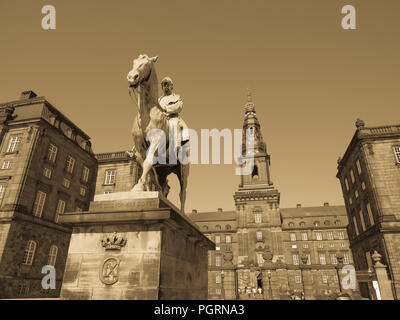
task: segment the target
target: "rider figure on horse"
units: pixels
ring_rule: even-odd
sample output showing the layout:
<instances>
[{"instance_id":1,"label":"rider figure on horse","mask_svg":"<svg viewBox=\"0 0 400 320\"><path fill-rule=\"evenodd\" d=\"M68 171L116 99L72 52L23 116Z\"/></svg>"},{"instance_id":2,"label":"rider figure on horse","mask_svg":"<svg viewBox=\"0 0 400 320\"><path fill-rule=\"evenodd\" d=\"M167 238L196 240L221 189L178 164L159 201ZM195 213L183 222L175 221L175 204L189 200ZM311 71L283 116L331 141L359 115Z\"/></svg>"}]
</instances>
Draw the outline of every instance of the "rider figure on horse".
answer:
<instances>
[{"instance_id":1,"label":"rider figure on horse","mask_svg":"<svg viewBox=\"0 0 400 320\"><path fill-rule=\"evenodd\" d=\"M183 108L183 102L179 94L173 93L173 83L171 78L166 77L161 80L161 87L164 93L158 100L159 104L168 120L169 126L170 134L173 134L174 140L174 147L175 151L180 149L182 145L189 141L189 137L188 128L186 124L183 119L179 115Z\"/></svg>"}]
</instances>

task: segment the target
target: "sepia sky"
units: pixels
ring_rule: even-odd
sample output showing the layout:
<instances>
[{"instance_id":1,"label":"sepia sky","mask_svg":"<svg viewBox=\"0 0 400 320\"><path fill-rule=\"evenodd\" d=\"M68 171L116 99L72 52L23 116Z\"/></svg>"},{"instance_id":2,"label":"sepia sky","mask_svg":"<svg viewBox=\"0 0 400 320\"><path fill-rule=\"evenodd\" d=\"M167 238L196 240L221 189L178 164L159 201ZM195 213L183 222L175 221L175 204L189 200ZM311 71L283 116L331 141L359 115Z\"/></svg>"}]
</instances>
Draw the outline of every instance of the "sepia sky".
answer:
<instances>
[{"instance_id":1,"label":"sepia sky","mask_svg":"<svg viewBox=\"0 0 400 320\"><path fill-rule=\"evenodd\" d=\"M156 66L159 79L168 75L174 80L175 92L181 94L184 102L183 117L191 129L233 129L242 127L247 87L251 90L271 161L272 180L281 193L281 207L292 207L299 203L305 206L318 206L324 203L343 204L341 190L336 175L336 159L343 154L354 133L356 117L360 117L370 126L400 123L400 79L400 0L278 0L219 0L145 1L123 0L113 1L79 0L0 0L0 101L16 100L22 90L31 89L44 96L90 136L96 153L131 149L131 125L137 110L129 98L126 75L131 68L132 60L142 53L159 56ZM186 210L196 209L203 211L234 208L233 194L239 183L239 177L235 175L235 165L192 165L190 174ZM55 5L58 29L46 31L41 28L41 7L48 4ZM357 13L357 30L342 30L341 25L341 8L348 4L355 6ZM174 177L171 197L174 202L178 193Z\"/></svg>"}]
</instances>

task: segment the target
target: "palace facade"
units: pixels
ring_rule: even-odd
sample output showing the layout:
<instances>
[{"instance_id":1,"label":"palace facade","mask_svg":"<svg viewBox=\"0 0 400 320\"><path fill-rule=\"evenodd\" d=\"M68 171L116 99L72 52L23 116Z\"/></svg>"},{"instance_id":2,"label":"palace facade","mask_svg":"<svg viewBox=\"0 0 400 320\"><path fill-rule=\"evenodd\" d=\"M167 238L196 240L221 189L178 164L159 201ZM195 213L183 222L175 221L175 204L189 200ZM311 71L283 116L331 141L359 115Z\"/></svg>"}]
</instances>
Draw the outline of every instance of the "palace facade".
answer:
<instances>
[{"instance_id":1,"label":"palace facade","mask_svg":"<svg viewBox=\"0 0 400 320\"><path fill-rule=\"evenodd\" d=\"M84 211L88 209L89 201L93 198L97 173L97 162L91 148L90 138L59 111L44 97L37 97L33 91L22 92L19 100L0 104L0 281L0 298L33 297L58 297L63 277L70 239L71 229L58 223L58 215L70 211ZM56 290L43 290L41 283L43 276L41 268L46 265L54 266L56 271Z\"/></svg>"}]
</instances>

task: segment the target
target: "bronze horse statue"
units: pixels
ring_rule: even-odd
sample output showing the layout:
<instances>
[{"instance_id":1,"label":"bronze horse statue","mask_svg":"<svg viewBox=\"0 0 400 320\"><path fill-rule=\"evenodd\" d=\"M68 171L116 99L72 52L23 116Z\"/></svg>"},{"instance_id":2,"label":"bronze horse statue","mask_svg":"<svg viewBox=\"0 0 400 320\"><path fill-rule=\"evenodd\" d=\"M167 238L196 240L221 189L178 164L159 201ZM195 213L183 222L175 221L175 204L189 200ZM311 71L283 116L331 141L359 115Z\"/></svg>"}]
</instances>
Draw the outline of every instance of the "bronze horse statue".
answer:
<instances>
[{"instance_id":1,"label":"bronze horse statue","mask_svg":"<svg viewBox=\"0 0 400 320\"><path fill-rule=\"evenodd\" d=\"M177 164L168 164L169 144L169 125L168 118L158 101L158 81L155 66L158 57L152 57L142 54L133 61L133 69L127 74L127 79L129 83L129 93L136 103L138 107L138 112L134 120L132 129L133 143L132 152L138 163L142 168L142 174L132 191L150 191L152 185L166 197L169 191L167 180L168 175L172 173L176 174L180 183L180 193L181 211L183 215L186 197L186 190L189 171L189 164L182 164L178 159ZM155 164L154 159L164 147L167 162L164 164Z\"/></svg>"}]
</instances>

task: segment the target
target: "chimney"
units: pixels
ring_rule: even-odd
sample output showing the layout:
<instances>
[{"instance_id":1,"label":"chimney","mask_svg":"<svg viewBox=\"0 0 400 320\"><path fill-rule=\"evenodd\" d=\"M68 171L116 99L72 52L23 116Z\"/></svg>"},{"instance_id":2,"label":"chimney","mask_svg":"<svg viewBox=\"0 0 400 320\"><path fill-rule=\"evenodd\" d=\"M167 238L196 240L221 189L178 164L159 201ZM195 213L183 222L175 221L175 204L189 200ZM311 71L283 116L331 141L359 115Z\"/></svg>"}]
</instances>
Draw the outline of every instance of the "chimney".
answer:
<instances>
[{"instance_id":1,"label":"chimney","mask_svg":"<svg viewBox=\"0 0 400 320\"><path fill-rule=\"evenodd\" d=\"M330 206L329 205L329 202L324 202L323 206L326 207Z\"/></svg>"},{"instance_id":2,"label":"chimney","mask_svg":"<svg viewBox=\"0 0 400 320\"><path fill-rule=\"evenodd\" d=\"M20 98L21 100L30 99L37 97L36 93L31 90L27 90L29 91L24 91L20 94Z\"/></svg>"},{"instance_id":3,"label":"chimney","mask_svg":"<svg viewBox=\"0 0 400 320\"><path fill-rule=\"evenodd\" d=\"M297 208L301 208L301 204L297 204L296 207Z\"/></svg>"},{"instance_id":4,"label":"chimney","mask_svg":"<svg viewBox=\"0 0 400 320\"><path fill-rule=\"evenodd\" d=\"M218 208L218 212L223 212L223 209L222 208Z\"/></svg>"},{"instance_id":5,"label":"chimney","mask_svg":"<svg viewBox=\"0 0 400 320\"><path fill-rule=\"evenodd\" d=\"M197 213L197 209L192 209L192 213Z\"/></svg>"}]
</instances>

